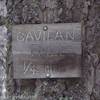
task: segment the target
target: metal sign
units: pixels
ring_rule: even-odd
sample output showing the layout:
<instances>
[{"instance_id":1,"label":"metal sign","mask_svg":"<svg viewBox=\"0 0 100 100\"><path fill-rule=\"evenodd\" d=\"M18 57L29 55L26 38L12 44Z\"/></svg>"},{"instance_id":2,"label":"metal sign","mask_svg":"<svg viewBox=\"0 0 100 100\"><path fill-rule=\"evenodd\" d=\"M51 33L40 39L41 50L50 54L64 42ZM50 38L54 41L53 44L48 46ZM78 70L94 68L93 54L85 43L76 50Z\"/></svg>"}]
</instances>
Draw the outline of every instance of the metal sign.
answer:
<instances>
[{"instance_id":1,"label":"metal sign","mask_svg":"<svg viewBox=\"0 0 100 100\"><path fill-rule=\"evenodd\" d=\"M81 59L81 25L78 23L69 23L67 24L44 24L26 25L17 25L12 27L12 46L13 58L14 76L15 79L23 79L42 78L57 78L76 77L80 77L81 73L80 67Z\"/></svg>"}]
</instances>

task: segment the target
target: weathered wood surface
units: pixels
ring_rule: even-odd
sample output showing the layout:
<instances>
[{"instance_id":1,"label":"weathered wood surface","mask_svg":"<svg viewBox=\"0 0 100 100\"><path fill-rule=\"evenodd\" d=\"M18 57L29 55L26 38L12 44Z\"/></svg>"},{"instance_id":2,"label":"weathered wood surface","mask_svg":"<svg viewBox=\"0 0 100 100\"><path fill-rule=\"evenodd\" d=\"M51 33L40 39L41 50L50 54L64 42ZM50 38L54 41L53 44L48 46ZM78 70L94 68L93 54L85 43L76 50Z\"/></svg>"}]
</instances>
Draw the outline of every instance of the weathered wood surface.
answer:
<instances>
[{"instance_id":1,"label":"weathered wood surface","mask_svg":"<svg viewBox=\"0 0 100 100\"><path fill-rule=\"evenodd\" d=\"M12 36L13 43L12 44L13 57L14 73L14 78L22 79L25 78L47 78L45 77L55 78L76 77L80 77L80 72L81 54L81 25L78 23L70 23L66 24L50 24L44 25L46 24L30 25L19 25L13 26L12 31L13 35Z\"/></svg>"}]
</instances>

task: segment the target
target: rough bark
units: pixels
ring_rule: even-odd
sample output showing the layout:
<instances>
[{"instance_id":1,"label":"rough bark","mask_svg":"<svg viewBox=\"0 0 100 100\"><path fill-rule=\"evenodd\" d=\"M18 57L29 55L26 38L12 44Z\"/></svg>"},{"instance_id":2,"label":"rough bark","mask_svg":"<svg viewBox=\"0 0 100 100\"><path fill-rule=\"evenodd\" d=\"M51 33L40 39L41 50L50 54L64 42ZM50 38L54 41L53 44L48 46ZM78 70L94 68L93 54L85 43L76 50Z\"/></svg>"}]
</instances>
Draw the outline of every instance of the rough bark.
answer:
<instances>
[{"instance_id":1,"label":"rough bark","mask_svg":"<svg viewBox=\"0 0 100 100\"><path fill-rule=\"evenodd\" d=\"M100 28L100 13L99 15L100 8L100 4L99 0L49 0L7 0L6 5L7 3L8 17L4 22L8 27L8 28L13 24L28 24L49 23L59 23L78 22L82 22L82 73L82 78L78 79L45 79L39 80L41 79L27 80L16 80L18 81L12 80L12 75L10 74L8 79L10 78L8 86L9 95L12 95L13 92L16 92L17 94L29 96L27 95L32 95L34 96L33 100L100 100L100 77L99 79L100 73L100 65L99 61L100 53L99 49L100 45L99 46L100 38L99 40L100 34L99 36ZM11 73L10 67L11 68L12 68L11 59L12 58L9 58L8 62L9 73ZM8 53L11 55L11 52ZM17 92L16 90L17 87Z\"/></svg>"},{"instance_id":2,"label":"rough bark","mask_svg":"<svg viewBox=\"0 0 100 100\"><path fill-rule=\"evenodd\" d=\"M1 100L6 98L6 69L7 65L6 67L7 59L6 61L7 53L7 44L8 40L7 29L4 23L3 22L5 19L7 15L6 2L5 0L1 1L3 0L0 0L0 98Z\"/></svg>"},{"instance_id":3,"label":"rough bark","mask_svg":"<svg viewBox=\"0 0 100 100\"><path fill-rule=\"evenodd\" d=\"M87 92L90 97L90 100L99 100L100 98L100 83L99 79L100 73L99 74L100 63L99 48L100 48L99 45L100 40L99 37L100 27L99 22L100 18L100 14L98 13L100 9L100 4L97 3L99 2L92 0L94 1L88 1L87 4L87 8L88 12L83 16L85 19L83 19L83 38L84 36L83 43L84 43L83 46L83 52L84 50L83 55L84 55L83 57L84 61L83 66L84 70L83 71L84 75L85 85L87 88Z\"/></svg>"}]
</instances>

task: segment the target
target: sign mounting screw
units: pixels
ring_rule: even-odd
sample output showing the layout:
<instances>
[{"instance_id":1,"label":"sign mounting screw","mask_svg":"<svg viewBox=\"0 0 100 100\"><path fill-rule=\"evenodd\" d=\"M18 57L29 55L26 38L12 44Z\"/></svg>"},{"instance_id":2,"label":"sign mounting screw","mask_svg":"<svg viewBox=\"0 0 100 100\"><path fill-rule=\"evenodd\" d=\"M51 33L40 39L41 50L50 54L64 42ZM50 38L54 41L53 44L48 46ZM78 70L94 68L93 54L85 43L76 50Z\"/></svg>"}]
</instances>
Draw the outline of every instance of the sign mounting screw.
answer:
<instances>
[{"instance_id":1,"label":"sign mounting screw","mask_svg":"<svg viewBox=\"0 0 100 100\"><path fill-rule=\"evenodd\" d=\"M44 26L43 29L45 31L49 30L48 29L48 26Z\"/></svg>"},{"instance_id":2,"label":"sign mounting screw","mask_svg":"<svg viewBox=\"0 0 100 100\"><path fill-rule=\"evenodd\" d=\"M47 78L50 78L50 74L48 72L46 75Z\"/></svg>"}]
</instances>

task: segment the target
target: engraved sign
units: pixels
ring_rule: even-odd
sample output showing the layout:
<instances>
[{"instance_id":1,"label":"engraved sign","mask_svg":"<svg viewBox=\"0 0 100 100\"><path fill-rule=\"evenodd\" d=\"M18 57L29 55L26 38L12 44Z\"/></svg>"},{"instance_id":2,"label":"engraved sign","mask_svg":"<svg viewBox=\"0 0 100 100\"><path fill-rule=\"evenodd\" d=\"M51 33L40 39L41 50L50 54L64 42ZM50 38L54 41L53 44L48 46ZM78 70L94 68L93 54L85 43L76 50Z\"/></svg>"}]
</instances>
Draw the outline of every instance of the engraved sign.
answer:
<instances>
[{"instance_id":1,"label":"engraved sign","mask_svg":"<svg viewBox=\"0 0 100 100\"><path fill-rule=\"evenodd\" d=\"M57 78L76 77L80 77L81 75L80 65L81 63L81 25L78 23L68 23L66 24L44 24L26 25L17 25L12 27L12 46L13 58L14 76L15 79L23 79L42 78Z\"/></svg>"}]
</instances>

